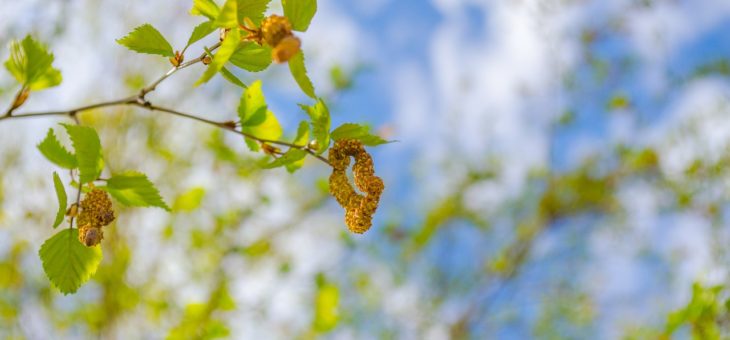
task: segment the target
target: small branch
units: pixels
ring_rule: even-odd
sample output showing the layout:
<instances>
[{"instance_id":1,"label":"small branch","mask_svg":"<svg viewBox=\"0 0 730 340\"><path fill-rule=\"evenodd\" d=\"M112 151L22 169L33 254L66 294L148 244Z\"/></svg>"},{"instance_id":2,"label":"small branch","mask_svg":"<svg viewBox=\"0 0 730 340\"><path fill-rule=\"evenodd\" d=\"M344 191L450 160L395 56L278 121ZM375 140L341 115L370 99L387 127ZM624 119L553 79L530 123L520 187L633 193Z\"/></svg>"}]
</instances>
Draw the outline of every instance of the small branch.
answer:
<instances>
[{"instance_id":1,"label":"small branch","mask_svg":"<svg viewBox=\"0 0 730 340\"><path fill-rule=\"evenodd\" d=\"M139 97L143 98L149 93L155 90L158 85L179 70L183 69L202 61L207 54L207 52L203 52L199 57L183 63L179 65L174 67L162 76L144 88L139 92ZM220 47L221 43L219 42L208 49L213 52L216 49Z\"/></svg>"},{"instance_id":2,"label":"small branch","mask_svg":"<svg viewBox=\"0 0 730 340\"><path fill-rule=\"evenodd\" d=\"M245 132L235 129L237 124L233 124L229 121L223 122L219 122L168 108L153 105L145 99L145 95L155 90L158 85L179 70L183 69L200 62L206 57L208 52L206 51L199 56L199 57L172 68L162 76L147 86L140 90L138 94L121 99L97 103L68 110L62 111L37 112L12 115L10 109L6 115L0 117L0 121L7 119L25 118L29 118L49 116L66 116L72 118L78 125L79 123L77 116L78 113L98 108L127 105L140 107L148 110L161 112L193 120L220 128L237 134L256 141L262 144L270 144L284 146L297 149L302 150L328 165L332 166L327 159L305 145L298 145L283 141L265 139L259 138ZM217 43L207 50L212 51L220 47L220 43Z\"/></svg>"},{"instance_id":3,"label":"small branch","mask_svg":"<svg viewBox=\"0 0 730 340\"><path fill-rule=\"evenodd\" d=\"M328 160L306 146L298 145L291 143L282 141L263 139L241 131L233 129L225 122L219 122L215 121L167 108L153 105L146 101L137 101L131 104L148 110L161 112L193 120L217 127L251 139L261 143L279 145L302 150L308 153L326 164L331 166Z\"/></svg>"}]
</instances>

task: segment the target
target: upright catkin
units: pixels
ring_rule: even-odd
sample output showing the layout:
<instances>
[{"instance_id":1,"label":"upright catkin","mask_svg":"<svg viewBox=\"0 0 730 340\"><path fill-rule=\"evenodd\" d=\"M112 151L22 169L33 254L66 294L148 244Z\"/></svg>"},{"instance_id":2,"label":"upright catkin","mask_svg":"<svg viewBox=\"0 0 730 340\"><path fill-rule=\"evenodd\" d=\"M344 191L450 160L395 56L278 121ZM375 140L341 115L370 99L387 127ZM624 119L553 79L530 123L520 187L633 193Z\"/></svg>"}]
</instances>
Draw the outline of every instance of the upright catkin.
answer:
<instances>
[{"instance_id":1,"label":"upright catkin","mask_svg":"<svg viewBox=\"0 0 730 340\"><path fill-rule=\"evenodd\" d=\"M372 158L359 140L345 139L336 142L329 152L329 161L333 167L333 171L329 179L329 190L338 203L346 210L345 221L349 230L355 233L361 234L370 229L372 225L372 217L377 209L384 186L383 180L375 175ZM358 194L348 180L346 171L350 163L350 157L356 158L353 168L353 175L357 188L366 195Z\"/></svg>"}]
</instances>

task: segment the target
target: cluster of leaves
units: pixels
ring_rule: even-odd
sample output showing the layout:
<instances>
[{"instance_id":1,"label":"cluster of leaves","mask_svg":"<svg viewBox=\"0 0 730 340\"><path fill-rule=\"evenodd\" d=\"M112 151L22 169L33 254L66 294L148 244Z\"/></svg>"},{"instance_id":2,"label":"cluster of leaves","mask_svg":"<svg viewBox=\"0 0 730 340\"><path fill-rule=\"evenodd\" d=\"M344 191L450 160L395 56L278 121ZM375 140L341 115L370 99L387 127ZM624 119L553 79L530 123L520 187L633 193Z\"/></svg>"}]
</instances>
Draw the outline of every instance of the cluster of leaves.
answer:
<instances>
[{"instance_id":1,"label":"cluster of leaves","mask_svg":"<svg viewBox=\"0 0 730 340\"><path fill-rule=\"evenodd\" d=\"M355 139L370 147L388 142L372 133L367 126L347 122L331 131L330 113L324 100L316 95L315 89L307 74L304 55L301 49L287 61L292 76L301 89L314 103L299 105L309 119L300 122L294 139L290 142L280 140L284 132L276 116L268 107L260 80L247 85L233 73L231 66L249 72L261 72L272 64L272 48L246 35L262 26L270 0L228 0L221 6L212 0L193 0L191 14L208 19L195 27L182 50L175 50L162 33L150 24L141 25L116 42L134 51L167 57L173 66L173 72L200 61L207 66L195 86L206 83L219 73L227 80L243 89L238 108L238 121L218 124L243 136L249 149L255 152L262 151L274 159L261 164L264 169L284 167L291 173L302 167L307 154L320 157L334 141L342 139ZM70 185L79 189L75 203L71 202L60 176L54 172L53 180L59 206L52 228L58 227L68 215L69 228L59 232L44 243L39 252L46 273L52 283L64 294L73 293L94 274L102 258L100 246L87 247L78 241L78 226L74 229L73 222L82 193L96 187L105 190L120 204L135 207L157 207L170 210L152 183L144 174L137 172L112 173L108 179L100 178L105 166L99 136L93 128L79 125L78 112L69 111L68 115L76 120L77 125L62 124L73 145L73 153L63 146L52 128L38 147L41 153L56 166L71 171ZM22 106L31 91L59 85L62 79L60 71L52 66L54 57L44 45L27 36L23 41L11 43L11 55L4 65L22 87L5 117L11 117L14 110ZM303 32L307 30L317 8L316 0L282 0L284 15L293 30ZM220 31L220 42L210 47L197 59L184 63L185 51L193 44L216 32ZM134 100L142 103L147 92L143 90ZM274 145L289 147L285 152Z\"/></svg>"},{"instance_id":2,"label":"cluster of leaves","mask_svg":"<svg viewBox=\"0 0 730 340\"><path fill-rule=\"evenodd\" d=\"M144 174L132 171L112 174L110 178L101 181L100 177L104 168L101 145L99 137L93 128L75 125L62 124L73 143L74 153L68 151L57 138L53 129L49 129L45 138L38 146L39 151L50 161L60 167L78 174L78 182L72 181L71 185L78 186L79 190L87 190L94 187L94 182L106 182L97 187L106 191L118 202L124 205L134 207L158 207L170 210L152 183ZM102 259L102 252L99 246L87 247L78 241L78 229L73 227L69 218L69 228L60 231L50 238L42 245L39 253L46 273L51 282L64 294L73 293L94 274ZM68 196L64 185L58 174L54 171L53 179L59 205L53 228L57 227L62 223L67 212L75 209L69 207Z\"/></svg>"}]
</instances>

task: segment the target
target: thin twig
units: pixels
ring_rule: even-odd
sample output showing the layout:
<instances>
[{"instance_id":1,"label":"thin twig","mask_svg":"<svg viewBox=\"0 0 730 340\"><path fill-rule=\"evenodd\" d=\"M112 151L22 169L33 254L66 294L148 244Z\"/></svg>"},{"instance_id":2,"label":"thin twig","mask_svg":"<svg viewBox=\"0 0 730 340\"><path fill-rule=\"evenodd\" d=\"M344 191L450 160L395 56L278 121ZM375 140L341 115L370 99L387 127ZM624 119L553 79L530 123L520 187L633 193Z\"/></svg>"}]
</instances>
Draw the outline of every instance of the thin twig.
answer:
<instances>
[{"instance_id":1,"label":"thin twig","mask_svg":"<svg viewBox=\"0 0 730 340\"><path fill-rule=\"evenodd\" d=\"M158 85L177 71L188 67L202 61L206 57L207 53L203 52L199 57L183 63L179 65L172 68L162 76L153 82L149 85L140 90L139 95L140 97L144 98L146 94L147 94L155 90ZM220 47L221 43L219 42L209 48L210 51L214 51L216 49Z\"/></svg>"},{"instance_id":2,"label":"thin twig","mask_svg":"<svg viewBox=\"0 0 730 340\"><path fill-rule=\"evenodd\" d=\"M0 117L0 121L7 119L26 118L30 118L48 116L67 116L71 118L79 125L77 115L78 113L98 108L127 105L140 107L148 110L161 112L193 120L220 128L237 134L256 141L262 144L270 144L284 146L301 150L306 152L326 164L331 165L327 159L305 145L299 145L283 141L264 139L236 129L228 122L218 122L194 115L164 107L153 105L145 99L145 95L155 90L158 85L179 70L183 69L200 62L206 57L207 52L200 54L199 57L184 63L171 69L162 76L150 84L139 91L137 95L134 95L120 99L92 104L64 111L56 111L27 113L11 115L7 115ZM212 51L220 47L220 43L217 43L207 50Z\"/></svg>"}]
</instances>

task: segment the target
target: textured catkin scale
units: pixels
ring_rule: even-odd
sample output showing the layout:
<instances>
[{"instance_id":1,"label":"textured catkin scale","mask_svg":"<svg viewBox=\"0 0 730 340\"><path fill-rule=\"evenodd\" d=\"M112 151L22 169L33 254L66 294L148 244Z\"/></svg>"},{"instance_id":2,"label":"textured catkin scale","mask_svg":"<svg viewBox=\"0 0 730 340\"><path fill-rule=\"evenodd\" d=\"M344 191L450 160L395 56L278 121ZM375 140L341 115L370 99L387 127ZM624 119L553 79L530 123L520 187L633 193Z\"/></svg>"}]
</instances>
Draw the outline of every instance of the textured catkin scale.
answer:
<instances>
[{"instance_id":1,"label":"textured catkin scale","mask_svg":"<svg viewBox=\"0 0 730 340\"><path fill-rule=\"evenodd\" d=\"M292 36L292 28L290 22L286 17L275 15L271 15L263 20L261 27L263 41L272 47L278 45L281 40L288 36Z\"/></svg>"},{"instance_id":2,"label":"textured catkin scale","mask_svg":"<svg viewBox=\"0 0 730 340\"><path fill-rule=\"evenodd\" d=\"M376 212L384 186L384 181L375 175L372 158L367 152L361 142L356 140L338 140L329 153L329 161L333 167L333 171L329 179L330 192L345 210L345 221L350 231L361 234L368 230L372 224L372 215ZM350 157L356 158L353 168L353 175L358 189L367 194L363 196L357 193L347 179L346 170L350 162Z\"/></svg>"},{"instance_id":3,"label":"textured catkin scale","mask_svg":"<svg viewBox=\"0 0 730 340\"><path fill-rule=\"evenodd\" d=\"M99 189L94 189L86 194L84 198L80 203L81 212L79 213L77 223L79 231L79 241L89 247L99 244L103 238L103 232L101 228L111 223L115 218L114 212L111 201L108 194L104 191Z\"/></svg>"},{"instance_id":4,"label":"textured catkin scale","mask_svg":"<svg viewBox=\"0 0 730 340\"><path fill-rule=\"evenodd\" d=\"M100 243L103 238L103 232L100 226L94 226L87 224L80 227L79 228L78 238L80 242L88 247L96 246Z\"/></svg>"},{"instance_id":5,"label":"textured catkin scale","mask_svg":"<svg viewBox=\"0 0 730 340\"><path fill-rule=\"evenodd\" d=\"M251 33L246 39L255 41L260 44L265 44L272 47L272 58L275 62L280 63L286 62L299 52L301 47L301 43L300 39L293 35L291 23L285 16L271 15L263 20L259 30L248 28L244 28Z\"/></svg>"}]
</instances>

